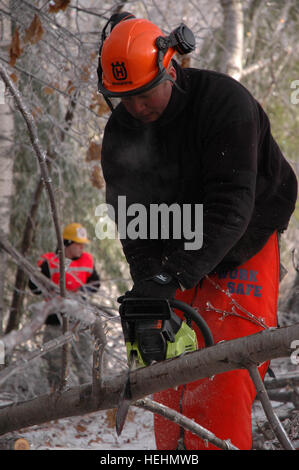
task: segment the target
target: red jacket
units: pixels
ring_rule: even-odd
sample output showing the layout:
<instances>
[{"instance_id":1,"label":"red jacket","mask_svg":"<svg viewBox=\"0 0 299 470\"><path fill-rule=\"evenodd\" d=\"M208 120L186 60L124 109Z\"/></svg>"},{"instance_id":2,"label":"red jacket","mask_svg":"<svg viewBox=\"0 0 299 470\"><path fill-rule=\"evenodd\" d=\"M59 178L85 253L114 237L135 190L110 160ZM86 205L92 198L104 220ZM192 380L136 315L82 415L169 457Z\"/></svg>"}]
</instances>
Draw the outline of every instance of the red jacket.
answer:
<instances>
[{"instance_id":1,"label":"red jacket","mask_svg":"<svg viewBox=\"0 0 299 470\"><path fill-rule=\"evenodd\" d=\"M94 264L92 255L88 253L83 252L79 259L73 260L65 260L70 262L67 266L66 262L65 275L65 281L66 289L72 291L77 291L82 285L86 284L94 269ZM59 257L54 252L50 252L42 255L38 262L39 268L47 260L50 274L50 278L55 284L59 284Z\"/></svg>"}]
</instances>

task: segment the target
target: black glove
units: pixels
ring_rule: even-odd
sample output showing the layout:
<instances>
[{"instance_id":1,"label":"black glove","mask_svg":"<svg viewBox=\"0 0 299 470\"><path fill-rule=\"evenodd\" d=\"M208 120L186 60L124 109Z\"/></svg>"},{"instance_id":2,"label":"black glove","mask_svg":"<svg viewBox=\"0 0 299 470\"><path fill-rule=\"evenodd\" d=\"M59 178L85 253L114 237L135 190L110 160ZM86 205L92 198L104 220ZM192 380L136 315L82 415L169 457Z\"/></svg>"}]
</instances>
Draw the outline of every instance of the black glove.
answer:
<instances>
[{"instance_id":1,"label":"black glove","mask_svg":"<svg viewBox=\"0 0 299 470\"><path fill-rule=\"evenodd\" d=\"M132 290L126 292L125 295L118 298L118 302L121 303L124 298L132 297L147 298L173 299L179 286L178 281L169 274L164 272L156 275L148 279L143 280L135 282Z\"/></svg>"}]
</instances>

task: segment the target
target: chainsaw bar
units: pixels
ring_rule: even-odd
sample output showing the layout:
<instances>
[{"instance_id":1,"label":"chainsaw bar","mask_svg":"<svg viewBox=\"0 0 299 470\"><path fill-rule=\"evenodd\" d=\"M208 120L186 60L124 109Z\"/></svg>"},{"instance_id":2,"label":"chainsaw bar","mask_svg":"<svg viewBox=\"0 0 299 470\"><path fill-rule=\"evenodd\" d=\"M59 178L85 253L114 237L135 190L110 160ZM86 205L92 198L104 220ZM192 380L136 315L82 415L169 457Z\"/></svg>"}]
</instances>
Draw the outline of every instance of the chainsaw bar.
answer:
<instances>
[{"instance_id":1,"label":"chainsaw bar","mask_svg":"<svg viewBox=\"0 0 299 470\"><path fill-rule=\"evenodd\" d=\"M134 357L131 358L127 375L123 389L121 393L120 399L117 410L116 417L116 431L118 436L120 435L123 429L128 413L132 400L131 388L130 383L130 372L134 369L136 361Z\"/></svg>"}]
</instances>

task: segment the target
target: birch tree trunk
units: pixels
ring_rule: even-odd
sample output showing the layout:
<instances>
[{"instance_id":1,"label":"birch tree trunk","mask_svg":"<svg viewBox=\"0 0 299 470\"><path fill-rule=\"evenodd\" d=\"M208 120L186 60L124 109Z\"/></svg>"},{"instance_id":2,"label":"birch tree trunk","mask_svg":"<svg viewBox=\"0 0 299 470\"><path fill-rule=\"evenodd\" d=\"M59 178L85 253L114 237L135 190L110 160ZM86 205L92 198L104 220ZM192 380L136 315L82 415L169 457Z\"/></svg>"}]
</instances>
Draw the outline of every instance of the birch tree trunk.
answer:
<instances>
[{"instance_id":1,"label":"birch tree trunk","mask_svg":"<svg viewBox=\"0 0 299 470\"><path fill-rule=\"evenodd\" d=\"M241 79L242 71L243 49L244 21L243 19L242 0L220 0L223 11L224 19L223 25L224 29L224 47L225 47L222 58L221 71L231 76L237 80Z\"/></svg>"},{"instance_id":2,"label":"birch tree trunk","mask_svg":"<svg viewBox=\"0 0 299 470\"><path fill-rule=\"evenodd\" d=\"M8 236L9 234L9 226L11 203L11 197L13 193L13 174L14 152L13 144L14 132L14 119L11 106L12 102L5 92L5 86L0 78L2 95L0 98L0 226L3 232ZM0 248L0 334L2 334L3 328L4 302L4 283L6 271L6 253ZM9 17L3 16L2 21L3 34L0 44L1 56L7 59L9 46L11 42L11 23ZM8 0L3 2L6 10L10 9L10 1Z\"/></svg>"}]
</instances>

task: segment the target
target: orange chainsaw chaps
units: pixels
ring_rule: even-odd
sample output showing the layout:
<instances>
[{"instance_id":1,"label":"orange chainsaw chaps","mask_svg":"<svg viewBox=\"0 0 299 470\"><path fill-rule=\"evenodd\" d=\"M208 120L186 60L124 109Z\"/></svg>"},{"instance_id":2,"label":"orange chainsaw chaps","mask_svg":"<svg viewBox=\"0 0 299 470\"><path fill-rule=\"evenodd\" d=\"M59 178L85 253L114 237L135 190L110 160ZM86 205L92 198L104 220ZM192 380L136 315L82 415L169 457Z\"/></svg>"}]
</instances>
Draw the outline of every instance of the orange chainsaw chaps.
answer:
<instances>
[{"instance_id":1,"label":"orange chainsaw chaps","mask_svg":"<svg viewBox=\"0 0 299 470\"><path fill-rule=\"evenodd\" d=\"M273 233L261 251L241 266L223 275L211 275L205 278L201 285L183 292L178 291L176 298L196 308L210 327L215 343L257 333L268 327L277 326L277 305L279 278L279 256L277 234ZM250 450L252 446L251 411L256 392L247 370L239 369L196 381L174 389L165 390L154 395L154 400L180 412L197 422L223 440L230 440L232 444L242 450ZM206 442L189 431L183 430L176 424L155 414L154 423L157 450L174 450L178 448L178 440L183 438L184 445L187 450L217 450L215 446ZM270 362L265 362L259 366L260 375L263 379ZM204 347L203 336L196 326L199 348Z\"/></svg>"}]
</instances>

